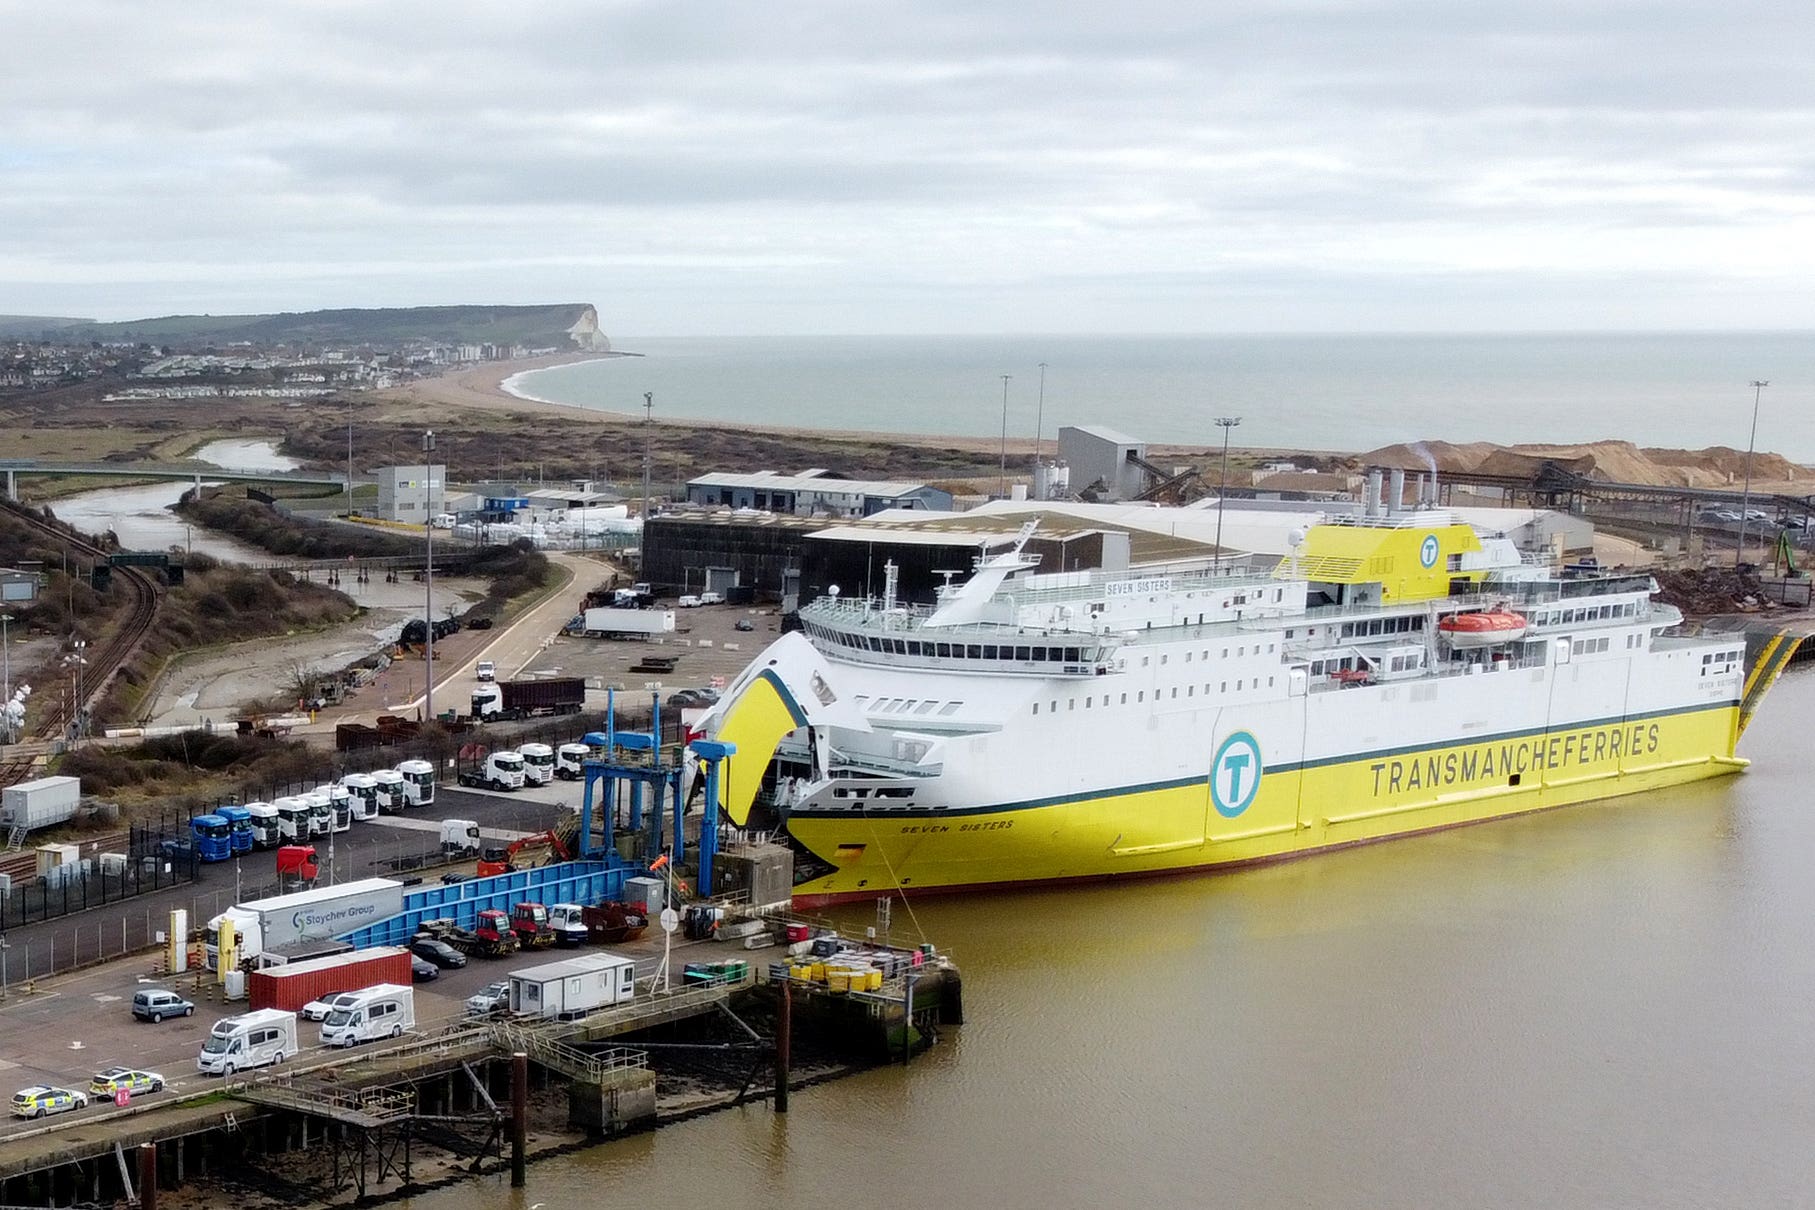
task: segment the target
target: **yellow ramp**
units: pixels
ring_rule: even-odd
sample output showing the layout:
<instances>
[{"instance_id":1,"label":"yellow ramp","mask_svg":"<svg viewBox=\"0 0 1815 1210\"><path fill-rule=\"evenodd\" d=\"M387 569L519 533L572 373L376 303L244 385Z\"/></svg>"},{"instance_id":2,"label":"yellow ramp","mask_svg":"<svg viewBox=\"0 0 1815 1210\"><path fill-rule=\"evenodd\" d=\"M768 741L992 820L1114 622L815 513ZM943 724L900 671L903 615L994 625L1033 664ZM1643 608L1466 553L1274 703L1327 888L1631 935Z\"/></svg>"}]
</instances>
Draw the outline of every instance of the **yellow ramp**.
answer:
<instances>
[{"instance_id":1,"label":"yellow ramp","mask_svg":"<svg viewBox=\"0 0 1815 1210\"><path fill-rule=\"evenodd\" d=\"M1738 734L1743 734L1766 695L1808 637L1783 632L1773 636L1761 650L1750 671L1744 686L1737 723Z\"/></svg>"},{"instance_id":2,"label":"yellow ramp","mask_svg":"<svg viewBox=\"0 0 1815 1210\"><path fill-rule=\"evenodd\" d=\"M714 739L736 745L736 752L727 761L722 787L722 808L735 825L744 826L763 776L780 740L809 722L807 717L780 677L766 669L753 678L719 714Z\"/></svg>"}]
</instances>

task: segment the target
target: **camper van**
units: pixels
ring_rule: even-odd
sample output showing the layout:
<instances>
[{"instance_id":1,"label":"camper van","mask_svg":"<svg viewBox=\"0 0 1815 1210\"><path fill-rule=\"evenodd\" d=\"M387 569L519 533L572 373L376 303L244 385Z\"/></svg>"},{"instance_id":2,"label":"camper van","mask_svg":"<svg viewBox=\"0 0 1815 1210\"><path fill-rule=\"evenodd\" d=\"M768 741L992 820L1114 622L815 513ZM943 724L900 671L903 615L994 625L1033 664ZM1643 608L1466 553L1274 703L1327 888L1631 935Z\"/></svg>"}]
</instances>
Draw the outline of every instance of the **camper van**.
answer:
<instances>
[{"instance_id":1,"label":"camper van","mask_svg":"<svg viewBox=\"0 0 1815 1210\"><path fill-rule=\"evenodd\" d=\"M325 1046L348 1047L372 1040L395 1037L415 1028L413 990L410 986L394 984L378 984L339 998L320 1028L321 1043Z\"/></svg>"},{"instance_id":2,"label":"camper van","mask_svg":"<svg viewBox=\"0 0 1815 1210\"><path fill-rule=\"evenodd\" d=\"M297 1053L297 1018L294 1012L271 1009L263 1009L223 1019L215 1024L197 1059L197 1069L204 1074L216 1074L230 1078L238 1071L279 1063Z\"/></svg>"}]
</instances>

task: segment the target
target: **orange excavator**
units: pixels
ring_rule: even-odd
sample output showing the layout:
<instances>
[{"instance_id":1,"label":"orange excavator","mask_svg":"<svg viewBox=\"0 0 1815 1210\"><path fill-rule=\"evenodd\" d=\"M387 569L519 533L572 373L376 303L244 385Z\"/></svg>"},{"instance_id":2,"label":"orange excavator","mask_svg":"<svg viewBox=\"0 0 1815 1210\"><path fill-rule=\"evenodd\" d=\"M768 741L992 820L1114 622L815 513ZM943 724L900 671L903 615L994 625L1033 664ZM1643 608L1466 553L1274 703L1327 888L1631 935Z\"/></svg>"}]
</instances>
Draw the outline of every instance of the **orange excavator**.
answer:
<instances>
[{"instance_id":1,"label":"orange excavator","mask_svg":"<svg viewBox=\"0 0 1815 1210\"><path fill-rule=\"evenodd\" d=\"M555 832L551 830L522 837L501 848L490 848L483 852L476 865L476 876L485 877L511 872L519 868L515 861L518 854L527 849L545 848L549 850L549 859L539 864L550 864L571 860L567 846Z\"/></svg>"}]
</instances>

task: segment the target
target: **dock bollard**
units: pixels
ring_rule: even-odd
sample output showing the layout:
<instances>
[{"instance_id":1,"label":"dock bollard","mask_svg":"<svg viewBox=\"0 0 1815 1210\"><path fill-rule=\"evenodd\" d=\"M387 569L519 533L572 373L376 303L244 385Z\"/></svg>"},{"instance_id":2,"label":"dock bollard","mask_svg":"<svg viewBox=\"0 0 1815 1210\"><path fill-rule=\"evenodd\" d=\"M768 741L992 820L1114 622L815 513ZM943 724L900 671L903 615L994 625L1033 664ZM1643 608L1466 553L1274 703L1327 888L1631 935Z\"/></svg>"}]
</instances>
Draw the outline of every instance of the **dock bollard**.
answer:
<instances>
[{"instance_id":1,"label":"dock bollard","mask_svg":"<svg viewBox=\"0 0 1815 1210\"><path fill-rule=\"evenodd\" d=\"M513 1052L511 1060L511 1175L510 1184L512 1188L523 1188L526 1184L528 1057L526 1052Z\"/></svg>"}]
</instances>

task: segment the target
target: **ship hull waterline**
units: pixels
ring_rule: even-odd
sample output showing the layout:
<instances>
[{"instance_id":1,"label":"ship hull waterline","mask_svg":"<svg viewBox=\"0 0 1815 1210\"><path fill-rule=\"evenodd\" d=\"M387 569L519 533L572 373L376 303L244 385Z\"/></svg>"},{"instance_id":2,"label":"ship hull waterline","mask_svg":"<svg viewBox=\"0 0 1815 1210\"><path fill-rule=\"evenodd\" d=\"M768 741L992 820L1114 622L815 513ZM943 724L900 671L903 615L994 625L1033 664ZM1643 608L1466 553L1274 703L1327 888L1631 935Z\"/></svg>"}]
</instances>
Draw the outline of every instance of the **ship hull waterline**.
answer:
<instances>
[{"instance_id":1,"label":"ship hull waterline","mask_svg":"<svg viewBox=\"0 0 1815 1210\"><path fill-rule=\"evenodd\" d=\"M1175 785L1135 787L1086 798L938 812L793 812L786 827L795 841L835 870L795 886L794 903L805 908L871 900L882 895L973 892L1221 871L1631 795L1743 771L1749 761L1731 755L1737 732L1738 704L1730 702L1660 715L1626 726L1635 738L1615 756L1603 750L1592 760L1557 759L1560 746L1592 733L1573 726L1508 741L1469 740L1383 757L1364 753L1346 761L1266 771L1249 806L1233 818L1218 809L1206 778Z\"/></svg>"}]
</instances>

